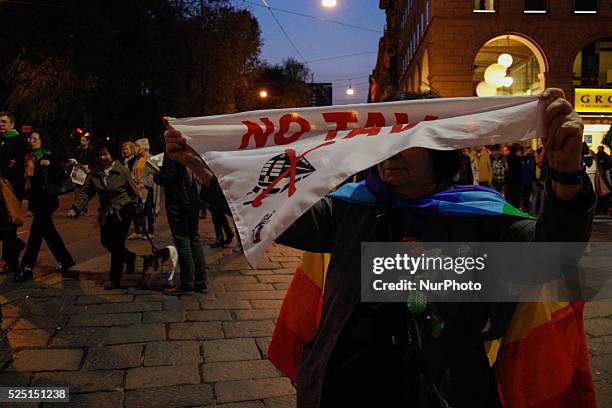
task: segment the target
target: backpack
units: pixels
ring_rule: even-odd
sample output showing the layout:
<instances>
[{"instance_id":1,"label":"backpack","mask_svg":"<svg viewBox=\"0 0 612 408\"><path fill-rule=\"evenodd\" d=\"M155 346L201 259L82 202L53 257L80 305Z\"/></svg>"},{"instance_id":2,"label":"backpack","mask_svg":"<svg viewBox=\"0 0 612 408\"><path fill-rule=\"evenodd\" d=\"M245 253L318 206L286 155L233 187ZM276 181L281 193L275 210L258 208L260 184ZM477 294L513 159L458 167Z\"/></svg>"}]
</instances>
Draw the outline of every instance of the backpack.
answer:
<instances>
[{"instance_id":1,"label":"backpack","mask_svg":"<svg viewBox=\"0 0 612 408\"><path fill-rule=\"evenodd\" d=\"M497 182L501 182L505 181L505 176L506 170L502 158L497 158L492 160L492 170L493 180Z\"/></svg>"}]
</instances>

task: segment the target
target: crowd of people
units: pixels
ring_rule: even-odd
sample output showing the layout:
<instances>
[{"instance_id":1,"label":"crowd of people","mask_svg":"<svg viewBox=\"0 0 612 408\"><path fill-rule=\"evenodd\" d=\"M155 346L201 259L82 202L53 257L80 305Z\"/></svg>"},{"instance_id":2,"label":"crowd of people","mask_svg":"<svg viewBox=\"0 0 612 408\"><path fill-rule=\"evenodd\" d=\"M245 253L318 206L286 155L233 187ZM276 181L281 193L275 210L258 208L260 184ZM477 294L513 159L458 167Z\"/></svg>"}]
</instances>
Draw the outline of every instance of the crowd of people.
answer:
<instances>
[{"instance_id":1,"label":"crowd of people","mask_svg":"<svg viewBox=\"0 0 612 408\"><path fill-rule=\"evenodd\" d=\"M77 264L54 224L53 216L59 206L60 196L74 192L74 201L67 215L76 219L88 215L88 203L95 195L99 197L98 221L100 228L100 242L110 254L109 280L105 286L106 290L120 287L122 273L134 273L137 255L126 247L126 240L135 239L150 240L154 238L156 218L160 214L161 190L165 190L165 204L168 222L178 255L181 277L179 286L167 288L166 293L173 294L206 290L206 266L199 229L199 218L205 207L205 191L192 173L183 165L165 156L161 167L151 161L149 140L145 138L125 142L119 152L114 143L106 138L92 147L88 136L81 135L78 146L72 151L67 160L62 160L43 131L34 129L26 138L15 129L15 116L8 112L0 112L0 183L2 190L0 197L0 234L3 265L0 273L12 274L15 282L31 280L43 239L57 262L56 272L63 273ZM216 239L211 248L223 247L231 244L235 235L225 214L212 210ZM17 237L17 230L24 220L18 216L26 199L28 213L32 218L27 244ZM74 176L77 169L84 177ZM236 250L242 249L238 238Z\"/></svg>"},{"instance_id":2,"label":"crowd of people","mask_svg":"<svg viewBox=\"0 0 612 408\"><path fill-rule=\"evenodd\" d=\"M521 210L534 216L541 215L544 186L549 166L544 147L540 145L535 151L532 147L517 143L510 145L504 145L482 146L463 150L462 163L460 173L455 180L461 184L474 184L493 188L503 195L508 203ZM605 151L605 147L600 145L596 154L583 142L582 154L586 172L589 176L599 199L596 213L607 214L612 183L612 159Z\"/></svg>"}]
</instances>

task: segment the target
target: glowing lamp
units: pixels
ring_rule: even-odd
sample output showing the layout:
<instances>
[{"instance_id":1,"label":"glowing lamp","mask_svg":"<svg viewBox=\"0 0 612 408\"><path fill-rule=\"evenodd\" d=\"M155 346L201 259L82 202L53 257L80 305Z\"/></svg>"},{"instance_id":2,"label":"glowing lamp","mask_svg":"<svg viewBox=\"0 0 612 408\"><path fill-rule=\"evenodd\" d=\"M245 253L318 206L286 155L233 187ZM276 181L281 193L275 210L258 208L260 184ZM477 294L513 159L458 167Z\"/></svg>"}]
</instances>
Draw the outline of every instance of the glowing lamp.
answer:
<instances>
[{"instance_id":1,"label":"glowing lamp","mask_svg":"<svg viewBox=\"0 0 612 408\"><path fill-rule=\"evenodd\" d=\"M350 96L354 95L354 90L351 85L349 85L346 91L346 94Z\"/></svg>"},{"instance_id":2,"label":"glowing lamp","mask_svg":"<svg viewBox=\"0 0 612 408\"><path fill-rule=\"evenodd\" d=\"M260 98L264 99L268 97L268 92L265 90L260 90L259 95Z\"/></svg>"},{"instance_id":3,"label":"glowing lamp","mask_svg":"<svg viewBox=\"0 0 612 408\"><path fill-rule=\"evenodd\" d=\"M503 86L506 87L511 87L513 83L513 78L509 76L507 76L503 78Z\"/></svg>"},{"instance_id":4,"label":"glowing lamp","mask_svg":"<svg viewBox=\"0 0 612 408\"><path fill-rule=\"evenodd\" d=\"M337 5L337 1L335 0L322 0L322 6L327 8L331 8L336 6Z\"/></svg>"},{"instance_id":5,"label":"glowing lamp","mask_svg":"<svg viewBox=\"0 0 612 408\"><path fill-rule=\"evenodd\" d=\"M486 83L497 88L503 86L503 80L506 75L506 69L503 65L497 64L491 64L485 71L484 75L484 79Z\"/></svg>"},{"instance_id":6,"label":"glowing lamp","mask_svg":"<svg viewBox=\"0 0 612 408\"><path fill-rule=\"evenodd\" d=\"M510 54L506 53L502 53L498 58L498 64L499 64L507 68L511 66L513 62L513 58Z\"/></svg>"},{"instance_id":7,"label":"glowing lamp","mask_svg":"<svg viewBox=\"0 0 612 408\"><path fill-rule=\"evenodd\" d=\"M497 88L491 85L490 85L484 81L481 81L478 85L476 89L477 96L482 97L491 96L495 96L497 93Z\"/></svg>"}]
</instances>

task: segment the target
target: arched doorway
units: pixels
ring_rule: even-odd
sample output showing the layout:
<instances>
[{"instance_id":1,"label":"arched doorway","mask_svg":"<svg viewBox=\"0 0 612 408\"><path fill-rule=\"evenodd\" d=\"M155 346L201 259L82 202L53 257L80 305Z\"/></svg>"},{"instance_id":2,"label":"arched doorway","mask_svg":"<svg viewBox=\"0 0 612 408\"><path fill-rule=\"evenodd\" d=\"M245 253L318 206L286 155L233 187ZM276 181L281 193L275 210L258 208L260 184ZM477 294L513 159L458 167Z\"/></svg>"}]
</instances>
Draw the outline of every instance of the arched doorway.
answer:
<instances>
[{"instance_id":1,"label":"arched doorway","mask_svg":"<svg viewBox=\"0 0 612 408\"><path fill-rule=\"evenodd\" d=\"M483 45L475 56L473 78L475 94L479 96L512 95L529 95L541 92L545 89L545 80L544 73L548 70L544 54L536 44L527 38L514 34L509 34L496 37L488 41Z\"/></svg>"}]
</instances>

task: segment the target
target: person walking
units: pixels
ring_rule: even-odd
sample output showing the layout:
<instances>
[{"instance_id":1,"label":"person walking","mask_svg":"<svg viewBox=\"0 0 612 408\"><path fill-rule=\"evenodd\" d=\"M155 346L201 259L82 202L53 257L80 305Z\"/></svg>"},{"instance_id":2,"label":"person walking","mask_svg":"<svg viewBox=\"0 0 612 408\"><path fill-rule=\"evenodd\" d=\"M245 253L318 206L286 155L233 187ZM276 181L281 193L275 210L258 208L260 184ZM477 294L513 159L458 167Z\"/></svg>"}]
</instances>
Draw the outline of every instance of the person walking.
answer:
<instances>
[{"instance_id":1,"label":"person walking","mask_svg":"<svg viewBox=\"0 0 612 408\"><path fill-rule=\"evenodd\" d=\"M533 190L533 185L535 178L536 163L533 154L533 149L527 148L521 160L521 195L522 211L529 212L531 208L531 197Z\"/></svg>"},{"instance_id":2,"label":"person walking","mask_svg":"<svg viewBox=\"0 0 612 408\"><path fill-rule=\"evenodd\" d=\"M517 142L511 146L510 151L507 157L508 170L506 176L506 200L514 207L519 208L521 199L522 171L522 155L523 149Z\"/></svg>"},{"instance_id":3,"label":"person walking","mask_svg":"<svg viewBox=\"0 0 612 408\"><path fill-rule=\"evenodd\" d=\"M199 214L201 206L200 198L201 184L193 172L180 163L171 159L166 154L159 172L154 175L154 182L165 189L165 205L167 213L167 217L174 244L177 250L180 270L180 285L164 290L167 295L178 295L193 292L203 292L207 289L205 263L205 258L199 231Z\"/></svg>"},{"instance_id":4,"label":"person walking","mask_svg":"<svg viewBox=\"0 0 612 408\"><path fill-rule=\"evenodd\" d=\"M150 156L149 150L150 148L148 139L144 138L136 140L137 156L134 157L131 171L135 182L136 188L139 193L141 204L145 218L141 224L136 226L136 231L126 239L147 239L147 234L150 238L154 238L154 234L156 214L156 196L158 192L154 179L155 170L152 165L148 163Z\"/></svg>"},{"instance_id":5,"label":"person walking","mask_svg":"<svg viewBox=\"0 0 612 408\"><path fill-rule=\"evenodd\" d=\"M15 123L15 116L8 112L0 112L0 177L6 179L10 184L17 200L21 203L23 198L25 181L24 180L24 160L27 150L26 143L22 136L14 129ZM2 258L5 264L0 271L0 273L18 273L18 266L19 255L25 244L25 243L17 237L17 227L9 222L4 202L2 202L0 221L0 235L3 244L2 251Z\"/></svg>"},{"instance_id":6,"label":"person walking","mask_svg":"<svg viewBox=\"0 0 612 408\"><path fill-rule=\"evenodd\" d=\"M478 168L478 174L477 181L479 185L487 187L491 187L492 175L492 168L490 156L486 149L481 146L476 146L473 152L474 159Z\"/></svg>"},{"instance_id":7,"label":"person walking","mask_svg":"<svg viewBox=\"0 0 612 408\"><path fill-rule=\"evenodd\" d=\"M506 158L501 152L498 145L493 147L493 151L490 157L491 161L492 177L492 187L500 193L504 194L505 190L506 177L507 169L507 163Z\"/></svg>"},{"instance_id":8,"label":"person walking","mask_svg":"<svg viewBox=\"0 0 612 408\"><path fill-rule=\"evenodd\" d=\"M44 239L57 262L56 272L63 273L76 264L56 228L52 218L59 205L59 198L48 191L47 184L51 183L60 184L67 176L57 161L53 159L50 151L46 150L42 131L35 130L31 133L29 139L30 150L25 159L25 191L28 198L28 207L33 215L28 241L19 272L14 276L14 280L18 282L27 280L32 278L32 274L40 249L43 239Z\"/></svg>"},{"instance_id":9,"label":"person walking","mask_svg":"<svg viewBox=\"0 0 612 408\"><path fill-rule=\"evenodd\" d=\"M100 226L100 237L102 245L110 252L111 258L109 279L104 288L108 290L120 287L121 274L125 263L127 273L134 273L136 255L126 248L125 243L130 223L138 210L138 191L132 176L126 167L118 161L118 153L114 144L109 141L103 141L96 147L99 165L87 178L83 188L78 192L74 203L69 211L68 215L76 219L87 207L88 203L97 192L100 203L98 219Z\"/></svg>"},{"instance_id":10,"label":"person walking","mask_svg":"<svg viewBox=\"0 0 612 408\"><path fill-rule=\"evenodd\" d=\"M131 171L133 164L133 160L137 153L137 148L134 142L130 141L125 141L122 146L122 163L126 167Z\"/></svg>"}]
</instances>

